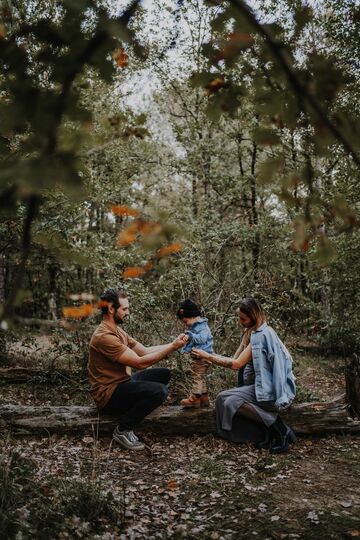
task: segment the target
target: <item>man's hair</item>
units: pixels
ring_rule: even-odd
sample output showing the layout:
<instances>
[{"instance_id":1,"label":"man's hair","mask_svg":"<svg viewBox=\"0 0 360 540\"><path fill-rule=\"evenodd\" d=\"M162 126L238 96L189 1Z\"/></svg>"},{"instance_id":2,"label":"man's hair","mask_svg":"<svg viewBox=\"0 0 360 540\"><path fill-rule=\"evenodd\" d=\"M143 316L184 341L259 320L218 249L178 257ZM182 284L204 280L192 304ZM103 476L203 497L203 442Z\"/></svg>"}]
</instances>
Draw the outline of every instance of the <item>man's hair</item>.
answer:
<instances>
[{"instance_id":1,"label":"man's hair","mask_svg":"<svg viewBox=\"0 0 360 540\"><path fill-rule=\"evenodd\" d=\"M100 297L101 305L101 311L103 315L108 314L108 304L112 304L116 311L120 307L119 298L128 298L127 294L124 290L115 288L111 288L106 290L102 293Z\"/></svg>"}]
</instances>

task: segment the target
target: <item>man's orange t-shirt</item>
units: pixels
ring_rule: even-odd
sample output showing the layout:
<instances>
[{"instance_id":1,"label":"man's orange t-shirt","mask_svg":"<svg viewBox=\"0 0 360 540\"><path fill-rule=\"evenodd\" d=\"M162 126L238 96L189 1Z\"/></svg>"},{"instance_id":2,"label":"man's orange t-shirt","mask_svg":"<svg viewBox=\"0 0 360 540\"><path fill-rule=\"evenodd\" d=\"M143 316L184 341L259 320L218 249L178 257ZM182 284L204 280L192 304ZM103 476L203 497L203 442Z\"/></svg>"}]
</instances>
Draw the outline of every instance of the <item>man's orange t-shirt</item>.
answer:
<instances>
[{"instance_id":1,"label":"man's orange t-shirt","mask_svg":"<svg viewBox=\"0 0 360 540\"><path fill-rule=\"evenodd\" d=\"M121 363L120 359L127 348L133 349L136 345L137 341L130 337L125 331L118 327L114 331L104 320L98 327L93 334L90 343L88 368L89 380L91 387L91 393L99 409L102 409L108 402L117 385L130 379L131 375L131 368Z\"/></svg>"}]
</instances>

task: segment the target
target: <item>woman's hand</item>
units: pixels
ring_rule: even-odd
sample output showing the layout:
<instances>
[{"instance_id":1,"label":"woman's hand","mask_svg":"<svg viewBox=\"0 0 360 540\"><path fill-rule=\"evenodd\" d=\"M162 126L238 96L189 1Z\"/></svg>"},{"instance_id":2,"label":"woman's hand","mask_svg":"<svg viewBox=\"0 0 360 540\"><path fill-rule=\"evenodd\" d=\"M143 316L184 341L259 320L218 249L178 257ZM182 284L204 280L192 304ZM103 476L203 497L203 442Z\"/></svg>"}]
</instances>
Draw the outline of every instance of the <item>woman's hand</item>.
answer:
<instances>
[{"instance_id":1,"label":"woman's hand","mask_svg":"<svg viewBox=\"0 0 360 540\"><path fill-rule=\"evenodd\" d=\"M233 368L233 360L214 354L211 354L202 350L193 348L191 351L191 354L193 358L195 358L203 360L211 364L217 365L222 367Z\"/></svg>"},{"instance_id":2,"label":"woman's hand","mask_svg":"<svg viewBox=\"0 0 360 540\"><path fill-rule=\"evenodd\" d=\"M200 349L193 348L191 351L191 356L195 357L193 358L204 360L210 363L212 363L211 360L211 355L208 353Z\"/></svg>"}]
</instances>

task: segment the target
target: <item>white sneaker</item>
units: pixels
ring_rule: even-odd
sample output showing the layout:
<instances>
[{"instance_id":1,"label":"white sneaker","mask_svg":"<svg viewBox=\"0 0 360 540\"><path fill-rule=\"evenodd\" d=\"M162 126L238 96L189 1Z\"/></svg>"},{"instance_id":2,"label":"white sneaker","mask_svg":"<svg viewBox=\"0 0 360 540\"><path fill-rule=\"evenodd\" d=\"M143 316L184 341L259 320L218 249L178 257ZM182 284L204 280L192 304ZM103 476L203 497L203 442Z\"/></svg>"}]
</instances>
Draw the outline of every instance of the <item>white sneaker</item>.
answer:
<instances>
[{"instance_id":1,"label":"white sneaker","mask_svg":"<svg viewBox=\"0 0 360 540\"><path fill-rule=\"evenodd\" d=\"M135 450L141 450L145 448L145 445L140 441L133 431L120 431L118 427L116 427L113 433L113 439L120 443L124 447L128 449Z\"/></svg>"}]
</instances>

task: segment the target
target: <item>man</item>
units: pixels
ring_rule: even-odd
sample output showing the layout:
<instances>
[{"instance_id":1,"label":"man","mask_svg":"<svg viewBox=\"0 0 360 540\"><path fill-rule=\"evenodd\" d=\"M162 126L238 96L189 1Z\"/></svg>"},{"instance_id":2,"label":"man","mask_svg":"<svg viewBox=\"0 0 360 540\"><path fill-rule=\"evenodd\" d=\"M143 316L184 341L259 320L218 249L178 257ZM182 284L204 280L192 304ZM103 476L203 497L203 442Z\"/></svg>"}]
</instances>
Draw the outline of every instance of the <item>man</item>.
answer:
<instances>
[{"instance_id":1,"label":"man","mask_svg":"<svg viewBox=\"0 0 360 540\"><path fill-rule=\"evenodd\" d=\"M118 289L108 289L101 296L103 319L91 338L89 355L88 370L91 392L100 411L105 414L116 414L119 418L119 423L113 434L114 439L126 448L139 450L144 448L144 444L139 441L133 430L138 423L152 411L164 402L167 396L167 387L171 374L167 368L154 368L150 370L139 371L132 375L131 368L144 369L158 362L183 346L187 340L187 336L182 334L169 344L150 347L145 347L127 334L119 325L123 324L129 316L129 301L126 293Z\"/></svg>"}]
</instances>

